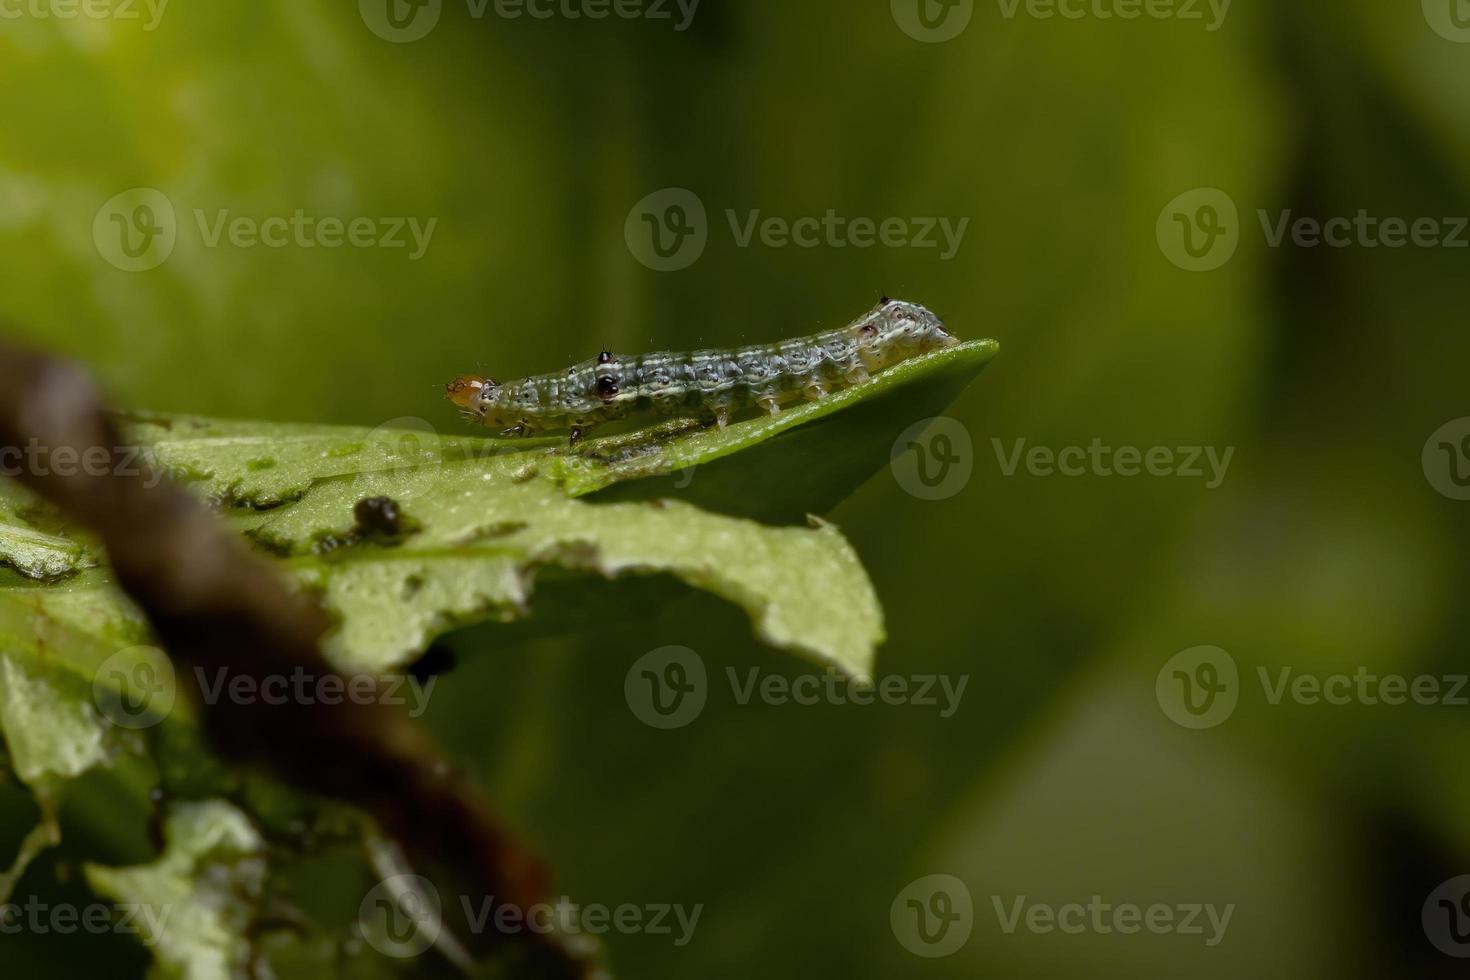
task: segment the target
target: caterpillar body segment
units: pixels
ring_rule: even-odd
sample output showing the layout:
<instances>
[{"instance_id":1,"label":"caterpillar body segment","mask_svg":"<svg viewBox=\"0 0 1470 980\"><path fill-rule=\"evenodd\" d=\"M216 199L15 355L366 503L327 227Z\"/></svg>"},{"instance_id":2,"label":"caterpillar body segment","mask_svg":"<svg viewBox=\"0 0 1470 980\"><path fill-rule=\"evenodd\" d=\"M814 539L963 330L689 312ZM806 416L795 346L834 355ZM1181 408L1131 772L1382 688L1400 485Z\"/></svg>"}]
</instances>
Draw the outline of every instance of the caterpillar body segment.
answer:
<instances>
[{"instance_id":1,"label":"caterpillar body segment","mask_svg":"<svg viewBox=\"0 0 1470 980\"><path fill-rule=\"evenodd\" d=\"M447 396L472 420L512 436L527 436L549 431L569 431L574 441L595 426L614 420L645 415L692 416L724 425L734 414L756 408L774 415L790 402L824 398L829 392L867 382L871 375L906 359L960 343L934 314L919 305L885 298L877 307L845 327L771 344L684 353L660 352L631 356L604 353L565 369L502 384L486 377L462 377L446 385Z\"/></svg>"}]
</instances>

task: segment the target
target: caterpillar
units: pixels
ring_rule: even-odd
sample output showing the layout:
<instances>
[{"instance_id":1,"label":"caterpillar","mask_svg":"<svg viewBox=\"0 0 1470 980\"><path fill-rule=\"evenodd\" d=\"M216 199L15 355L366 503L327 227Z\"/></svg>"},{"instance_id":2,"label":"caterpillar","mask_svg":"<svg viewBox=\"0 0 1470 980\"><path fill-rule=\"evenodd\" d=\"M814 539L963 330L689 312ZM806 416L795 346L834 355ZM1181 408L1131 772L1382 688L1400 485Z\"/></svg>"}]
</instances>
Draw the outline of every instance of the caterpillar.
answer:
<instances>
[{"instance_id":1,"label":"caterpillar","mask_svg":"<svg viewBox=\"0 0 1470 980\"><path fill-rule=\"evenodd\" d=\"M647 414L696 416L724 427L735 413L757 407L773 415L794 399L819 400L831 391L865 383L871 375L906 359L959 343L938 317L920 305L884 298L871 311L845 327L771 344L680 353L660 352L628 357L606 352L561 371L503 383L481 376L464 376L446 384L446 394L468 420L500 429L505 437L521 437L566 430L575 444L593 427L614 420Z\"/></svg>"}]
</instances>

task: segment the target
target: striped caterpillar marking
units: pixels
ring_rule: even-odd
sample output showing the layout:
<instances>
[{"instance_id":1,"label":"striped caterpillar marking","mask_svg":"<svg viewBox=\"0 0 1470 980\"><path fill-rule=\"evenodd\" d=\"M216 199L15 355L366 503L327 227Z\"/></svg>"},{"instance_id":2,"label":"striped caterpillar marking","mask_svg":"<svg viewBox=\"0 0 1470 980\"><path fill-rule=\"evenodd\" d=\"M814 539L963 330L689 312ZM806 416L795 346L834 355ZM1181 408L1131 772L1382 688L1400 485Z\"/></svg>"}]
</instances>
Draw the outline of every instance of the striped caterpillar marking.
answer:
<instances>
[{"instance_id":1,"label":"striped caterpillar marking","mask_svg":"<svg viewBox=\"0 0 1470 980\"><path fill-rule=\"evenodd\" d=\"M562 371L501 384L487 377L462 377L446 385L447 396L471 419L483 425L502 428L505 436L527 436L550 430L570 430L573 442L600 423L644 414L693 415L725 425L733 414L756 405L773 415L795 399L819 400L831 390L865 383L873 373L915 356L959 343L938 318L920 305L885 299L870 312L845 327L774 344L687 353L662 352L626 357L607 352Z\"/></svg>"}]
</instances>

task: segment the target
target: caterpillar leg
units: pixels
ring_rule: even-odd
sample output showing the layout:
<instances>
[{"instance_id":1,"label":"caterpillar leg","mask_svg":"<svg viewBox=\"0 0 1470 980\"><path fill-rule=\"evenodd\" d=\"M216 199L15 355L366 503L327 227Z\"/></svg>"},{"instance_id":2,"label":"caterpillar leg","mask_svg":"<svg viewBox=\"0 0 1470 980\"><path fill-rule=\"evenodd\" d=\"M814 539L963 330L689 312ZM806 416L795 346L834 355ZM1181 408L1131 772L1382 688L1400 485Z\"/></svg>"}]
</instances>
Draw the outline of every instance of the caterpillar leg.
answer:
<instances>
[{"instance_id":1,"label":"caterpillar leg","mask_svg":"<svg viewBox=\"0 0 1470 980\"><path fill-rule=\"evenodd\" d=\"M779 399L773 395L768 395L756 398L758 405L763 409L771 416L779 415L781 411L781 404Z\"/></svg>"},{"instance_id":2,"label":"caterpillar leg","mask_svg":"<svg viewBox=\"0 0 1470 980\"><path fill-rule=\"evenodd\" d=\"M844 379L846 384L850 386L854 386L864 384L871 380L871 376L866 366L860 364L856 365L847 372Z\"/></svg>"},{"instance_id":3,"label":"caterpillar leg","mask_svg":"<svg viewBox=\"0 0 1470 980\"><path fill-rule=\"evenodd\" d=\"M828 392L825 386L817 382L811 382L802 389L802 393L805 398L810 401L819 401L823 399L827 396Z\"/></svg>"},{"instance_id":4,"label":"caterpillar leg","mask_svg":"<svg viewBox=\"0 0 1470 980\"><path fill-rule=\"evenodd\" d=\"M533 426L526 423L522 423L502 430L500 436L507 438L525 438L532 437L538 434L539 430Z\"/></svg>"}]
</instances>

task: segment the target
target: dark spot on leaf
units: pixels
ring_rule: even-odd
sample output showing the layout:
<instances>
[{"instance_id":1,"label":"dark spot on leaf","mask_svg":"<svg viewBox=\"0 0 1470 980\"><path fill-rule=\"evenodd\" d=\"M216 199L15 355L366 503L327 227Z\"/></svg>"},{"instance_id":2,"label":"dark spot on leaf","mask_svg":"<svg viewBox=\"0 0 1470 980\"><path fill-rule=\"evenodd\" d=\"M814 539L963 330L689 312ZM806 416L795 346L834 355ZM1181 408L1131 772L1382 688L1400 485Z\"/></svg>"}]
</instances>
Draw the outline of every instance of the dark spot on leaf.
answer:
<instances>
[{"instance_id":1,"label":"dark spot on leaf","mask_svg":"<svg viewBox=\"0 0 1470 980\"><path fill-rule=\"evenodd\" d=\"M389 496L368 497L359 501L354 508L354 514L359 531L365 534L380 534L394 537L402 532L402 511L398 503Z\"/></svg>"}]
</instances>

